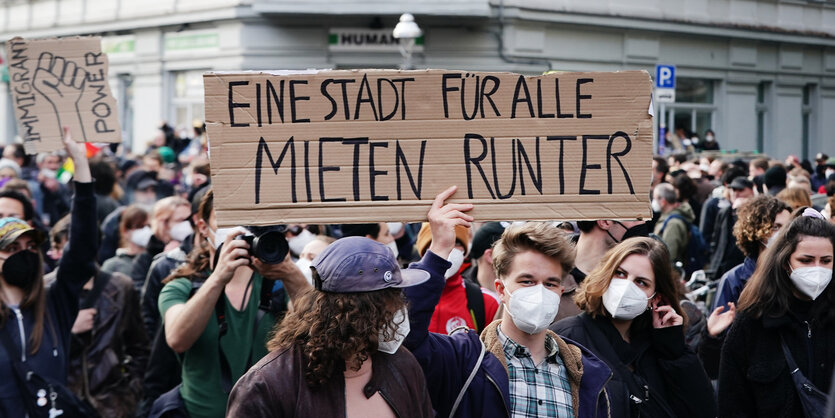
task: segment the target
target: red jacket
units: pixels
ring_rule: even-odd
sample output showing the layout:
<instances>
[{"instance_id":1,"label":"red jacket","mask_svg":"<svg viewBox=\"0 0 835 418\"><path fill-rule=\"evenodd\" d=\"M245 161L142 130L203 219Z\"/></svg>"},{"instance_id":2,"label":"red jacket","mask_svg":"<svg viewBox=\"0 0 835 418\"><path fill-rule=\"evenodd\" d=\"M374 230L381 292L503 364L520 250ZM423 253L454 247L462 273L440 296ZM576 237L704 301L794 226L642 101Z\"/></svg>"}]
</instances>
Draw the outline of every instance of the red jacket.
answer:
<instances>
[{"instance_id":1,"label":"red jacket","mask_svg":"<svg viewBox=\"0 0 835 418\"><path fill-rule=\"evenodd\" d=\"M441 298L434 311L429 326L429 331L442 334L447 334L451 331L461 326L466 326L471 329L475 329L475 322L468 309L465 285L460 272L467 266L462 266L458 273L447 280ZM484 327L492 321L498 309L500 300L482 288L482 295L484 299L485 321Z\"/></svg>"}]
</instances>

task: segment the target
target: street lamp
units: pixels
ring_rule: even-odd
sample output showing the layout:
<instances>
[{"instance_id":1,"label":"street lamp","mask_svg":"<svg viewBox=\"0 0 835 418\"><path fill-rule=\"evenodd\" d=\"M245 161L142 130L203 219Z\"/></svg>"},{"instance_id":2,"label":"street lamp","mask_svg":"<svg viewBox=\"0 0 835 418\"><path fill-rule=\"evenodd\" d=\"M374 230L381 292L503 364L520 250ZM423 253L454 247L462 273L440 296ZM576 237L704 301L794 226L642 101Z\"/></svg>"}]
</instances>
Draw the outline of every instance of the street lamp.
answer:
<instances>
[{"instance_id":1,"label":"street lamp","mask_svg":"<svg viewBox=\"0 0 835 418\"><path fill-rule=\"evenodd\" d=\"M415 44L416 39L422 35L423 33L419 26L415 23L413 14L405 13L400 16L399 22L394 29L392 33L393 37L401 41L399 43L400 52L403 57L403 61L401 65L401 69L408 70L413 68L411 62L412 54L412 50Z\"/></svg>"}]
</instances>

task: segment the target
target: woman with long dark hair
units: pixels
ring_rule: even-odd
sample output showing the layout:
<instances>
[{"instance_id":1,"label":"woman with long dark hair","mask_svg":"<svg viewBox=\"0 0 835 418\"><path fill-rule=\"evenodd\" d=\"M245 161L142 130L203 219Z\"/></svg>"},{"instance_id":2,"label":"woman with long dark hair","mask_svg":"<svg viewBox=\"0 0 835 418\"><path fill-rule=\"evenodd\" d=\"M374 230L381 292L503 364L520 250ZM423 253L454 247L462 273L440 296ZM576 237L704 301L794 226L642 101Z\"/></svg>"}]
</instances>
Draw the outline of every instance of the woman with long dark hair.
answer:
<instances>
[{"instance_id":1,"label":"woman with long dark hair","mask_svg":"<svg viewBox=\"0 0 835 418\"><path fill-rule=\"evenodd\" d=\"M799 208L795 219L780 231L776 241L758 258L758 267L740 295L736 317L723 344L719 373L719 400L720 416L814 416L813 412L822 413L825 406L825 394L830 388L835 357L835 287L831 283L835 242L835 226L828 222L813 208Z\"/></svg>"},{"instance_id":2,"label":"woman with long dark hair","mask_svg":"<svg viewBox=\"0 0 835 418\"><path fill-rule=\"evenodd\" d=\"M68 248L63 252L55 282L47 289L44 285L42 266L43 262L38 248L44 237L22 220L14 218L0 218L0 335L0 384L0 417L20 417L41 413L53 407L48 390L27 396L25 376L19 376L21 369L29 371L58 385L66 385L71 330L78 311L79 295L83 285L95 274L94 261L98 244L94 190L84 145L73 142L68 128L64 128L64 144L75 165L74 182L75 194L73 198ZM14 367L18 359L20 367Z\"/></svg>"},{"instance_id":3,"label":"woman with long dark hair","mask_svg":"<svg viewBox=\"0 0 835 418\"><path fill-rule=\"evenodd\" d=\"M633 238L624 241L608 251L598 266L583 282L575 299L582 312L578 316L562 319L551 328L559 334L581 344L607 363L614 373L606 386L613 417L649 416L654 417L712 417L716 415L716 407L709 381L696 355L686 347L684 336L685 316L681 308L668 252L663 243L649 238Z\"/></svg>"}]
</instances>

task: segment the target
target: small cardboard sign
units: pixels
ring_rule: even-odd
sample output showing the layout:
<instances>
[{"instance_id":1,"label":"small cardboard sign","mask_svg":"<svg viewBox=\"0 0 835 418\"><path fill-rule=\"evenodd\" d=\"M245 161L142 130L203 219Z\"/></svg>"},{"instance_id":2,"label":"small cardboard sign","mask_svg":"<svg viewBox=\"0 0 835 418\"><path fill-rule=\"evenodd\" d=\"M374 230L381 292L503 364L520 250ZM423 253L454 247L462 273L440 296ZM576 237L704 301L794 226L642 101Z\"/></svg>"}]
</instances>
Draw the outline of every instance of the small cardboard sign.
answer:
<instances>
[{"instance_id":1,"label":"small cardboard sign","mask_svg":"<svg viewBox=\"0 0 835 418\"><path fill-rule=\"evenodd\" d=\"M516 74L436 70L413 71L357 70L347 71L204 73L205 103L217 221L222 226L291 223L339 223L424 220L435 195L452 184L460 187L451 200L474 203L473 214L477 220L574 220L650 218L649 193L652 151L651 80L647 71L607 73L564 73L530 77Z\"/></svg>"},{"instance_id":2,"label":"small cardboard sign","mask_svg":"<svg viewBox=\"0 0 835 418\"><path fill-rule=\"evenodd\" d=\"M17 36L6 43L6 56L9 67L9 76L14 108L20 134L27 154L33 154L63 149L63 126L69 126L74 140L81 142L121 142L121 131L116 103L112 95L108 81L108 64L107 55L101 51L101 37L82 37L36 40L25 40Z\"/></svg>"}]
</instances>

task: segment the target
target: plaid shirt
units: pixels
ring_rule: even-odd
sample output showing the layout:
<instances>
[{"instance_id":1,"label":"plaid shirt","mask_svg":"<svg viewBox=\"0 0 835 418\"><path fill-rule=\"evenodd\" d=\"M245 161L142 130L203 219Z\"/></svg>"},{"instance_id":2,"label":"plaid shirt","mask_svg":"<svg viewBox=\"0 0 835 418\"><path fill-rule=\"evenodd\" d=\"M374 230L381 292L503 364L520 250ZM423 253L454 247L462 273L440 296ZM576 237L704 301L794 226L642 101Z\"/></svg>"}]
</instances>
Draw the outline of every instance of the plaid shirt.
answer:
<instances>
[{"instance_id":1,"label":"plaid shirt","mask_svg":"<svg viewBox=\"0 0 835 418\"><path fill-rule=\"evenodd\" d=\"M563 361L559 355L559 350L556 342L550 335L546 335L545 346L547 357L538 365L534 364L530 351L525 347L518 344L503 334L500 326L497 331L508 365L510 391L510 412L513 417L574 417L570 385Z\"/></svg>"}]
</instances>

